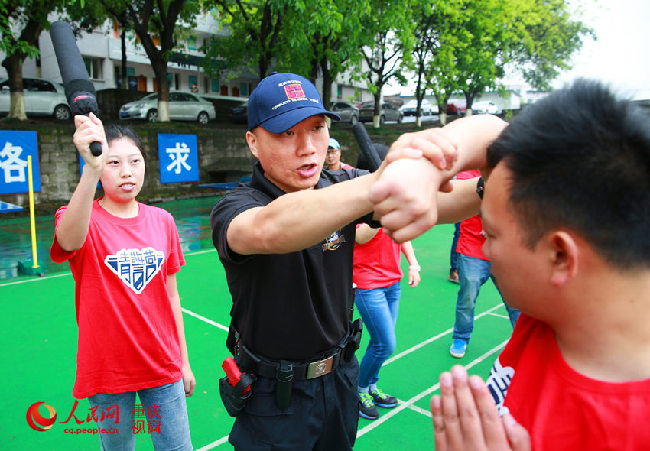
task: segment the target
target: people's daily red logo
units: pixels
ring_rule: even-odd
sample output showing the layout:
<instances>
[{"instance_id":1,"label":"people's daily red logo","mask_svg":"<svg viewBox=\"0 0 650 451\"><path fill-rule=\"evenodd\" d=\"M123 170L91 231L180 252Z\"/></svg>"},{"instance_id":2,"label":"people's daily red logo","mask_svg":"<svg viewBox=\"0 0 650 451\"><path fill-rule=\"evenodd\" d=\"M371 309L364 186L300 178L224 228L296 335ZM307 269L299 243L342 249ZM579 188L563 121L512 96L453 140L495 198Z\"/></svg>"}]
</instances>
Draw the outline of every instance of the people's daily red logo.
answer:
<instances>
[{"instance_id":1,"label":"people's daily red logo","mask_svg":"<svg viewBox=\"0 0 650 451\"><path fill-rule=\"evenodd\" d=\"M57 413L53 407L44 403L42 400L33 404L28 408L26 418L28 423L31 428L37 431L46 431L50 429L55 422L57 417ZM48 418L43 417L39 411L39 406L43 405L48 410L49 414Z\"/></svg>"},{"instance_id":2,"label":"people's daily red logo","mask_svg":"<svg viewBox=\"0 0 650 451\"><path fill-rule=\"evenodd\" d=\"M291 99L304 98L305 96L303 89L301 84L295 83L297 84L293 84L285 85L284 88L286 94L288 99Z\"/></svg>"}]
</instances>

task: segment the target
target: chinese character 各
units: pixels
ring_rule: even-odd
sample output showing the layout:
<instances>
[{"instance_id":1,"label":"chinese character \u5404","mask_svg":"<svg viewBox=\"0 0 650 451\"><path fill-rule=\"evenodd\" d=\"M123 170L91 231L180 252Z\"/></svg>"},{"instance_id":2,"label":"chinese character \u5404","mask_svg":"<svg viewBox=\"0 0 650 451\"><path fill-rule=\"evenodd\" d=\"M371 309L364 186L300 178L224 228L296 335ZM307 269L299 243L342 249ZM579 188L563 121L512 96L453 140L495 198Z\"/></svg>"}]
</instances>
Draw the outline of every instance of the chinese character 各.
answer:
<instances>
[{"instance_id":1,"label":"chinese character \u5404","mask_svg":"<svg viewBox=\"0 0 650 451\"><path fill-rule=\"evenodd\" d=\"M5 146L0 153L0 157L5 157L6 160L0 162L0 166L4 171L5 183L19 182L24 183L26 179L25 176L25 168L28 164L26 160L22 160L19 158L23 150L22 147L17 146L13 146L10 142L6 142Z\"/></svg>"}]
</instances>

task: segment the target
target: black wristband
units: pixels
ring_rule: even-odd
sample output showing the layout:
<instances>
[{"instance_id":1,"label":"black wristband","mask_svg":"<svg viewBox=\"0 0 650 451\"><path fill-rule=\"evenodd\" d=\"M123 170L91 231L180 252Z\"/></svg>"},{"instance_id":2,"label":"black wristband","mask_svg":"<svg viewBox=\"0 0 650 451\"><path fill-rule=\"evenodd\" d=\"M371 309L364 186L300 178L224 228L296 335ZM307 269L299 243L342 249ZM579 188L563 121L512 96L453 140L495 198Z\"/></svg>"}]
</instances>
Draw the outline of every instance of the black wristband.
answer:
<instances>
[{"instance_id":1,"label":"black wristband","mask_svg":"<svg viewBox=\"0 0 650 451\"><path fill-rule=\"evenodd\" d=\"M483 177L479 177L476 187L476 192L482 201L483 198L484 192L484 181Z\"/></svg>"}]
</instances>

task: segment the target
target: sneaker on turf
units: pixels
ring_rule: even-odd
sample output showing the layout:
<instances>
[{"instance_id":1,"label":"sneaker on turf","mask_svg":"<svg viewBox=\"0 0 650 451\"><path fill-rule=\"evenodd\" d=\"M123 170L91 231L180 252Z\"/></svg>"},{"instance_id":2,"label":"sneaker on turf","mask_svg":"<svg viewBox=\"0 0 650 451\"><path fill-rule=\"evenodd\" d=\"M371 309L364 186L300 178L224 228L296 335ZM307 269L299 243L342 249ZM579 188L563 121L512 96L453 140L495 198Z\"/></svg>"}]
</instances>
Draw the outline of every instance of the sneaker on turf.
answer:
<instances>
[{"instance_id":1,"label":"sneaker on turf","mask_svg":"<svg viewBox=\"0 0 650 451\"><path fill-rule=\"evenodd\" d=\"M370 394L373 400L374 404L380 407L385 408L393 408L397 406L398 402L397 398L387 395L378 388L377 387L374 391L370 391Z\"/></svg>"},{"instance_id":2,"label":"sneaker on turf","mask_svg":"<svg viewBox=\"0 0 650 451\"><path fill-rule=\"evenodd\" d=\"M359 396L360 400L359 405L359 415L365 419L374 420L379 417L379 412L373 401L373 398L370 393L360 393Z\"/></svg>"},{"instance_id":3,"label":"sneaker on turf","mask_svg":"<svg viewBox=\"0 0 650 451\"><path fill-rule=\"evenodd\" d=\"M465 355L467 347L467 341L462 339L454 339L450 348L449 351L451 355L456 358L461 358Z\"/></svg>"}]
</instances>

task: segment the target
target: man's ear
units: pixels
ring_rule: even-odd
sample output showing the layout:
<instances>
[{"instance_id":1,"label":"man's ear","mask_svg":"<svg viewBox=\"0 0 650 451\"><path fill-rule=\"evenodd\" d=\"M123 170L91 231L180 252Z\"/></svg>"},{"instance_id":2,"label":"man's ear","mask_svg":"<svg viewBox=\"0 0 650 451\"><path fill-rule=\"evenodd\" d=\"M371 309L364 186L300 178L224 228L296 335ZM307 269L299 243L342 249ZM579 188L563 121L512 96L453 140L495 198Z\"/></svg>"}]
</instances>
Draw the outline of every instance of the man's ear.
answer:
<instances>
[{"instance_id":1,"label":"man's ear","mask_svg":"<svg viewBox=\"0 0 650 451\"><path fill-rule=\"evenodd\" d=\"M251 131L247 131L246 134L246 140L248 144L250 150L253 155L258 159L257 139L256 135Z\"/></svg>"},{"instance_id":2,"label":"man's ear","mask_svg":"<svg viewBox=\"0 0 650 451\"><path fill-rule=\"evenodd\" d=\"M571 234L564 231L555 231L550 234L548 241L552 254L551 259L551 283L556 286L564 284L576 275L578 271L579 257L579 246L576 240Z\"/></svg>"}]
</instances>

